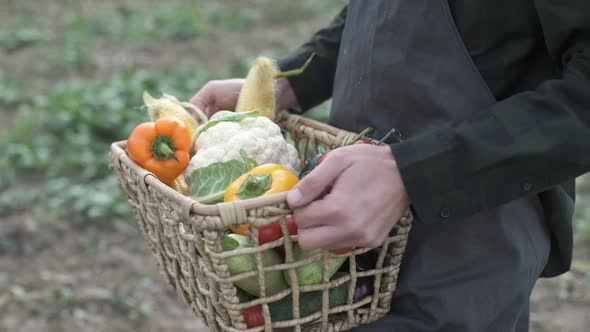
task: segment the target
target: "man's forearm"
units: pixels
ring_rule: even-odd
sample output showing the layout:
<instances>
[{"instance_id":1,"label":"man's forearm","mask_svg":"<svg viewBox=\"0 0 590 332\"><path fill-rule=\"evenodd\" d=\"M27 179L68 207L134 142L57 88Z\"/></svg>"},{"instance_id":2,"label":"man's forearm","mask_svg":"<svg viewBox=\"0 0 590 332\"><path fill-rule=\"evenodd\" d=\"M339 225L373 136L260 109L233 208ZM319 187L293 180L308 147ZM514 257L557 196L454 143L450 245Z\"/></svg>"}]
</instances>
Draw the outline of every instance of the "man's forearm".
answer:
<instances>
[{"instance_id":1,"label":"man's forearm","mask_svg":"<svg viewBox=\"0 0 590 332\"><path fill-rule=\"evenodd\" d=\"M288 80L292 88L301 111L305 111L317 105L331 97L333 83L340 44L340 40L345 22L347 8L344 8L337 17L333 20L329 26L320 30L306 43L289 55L278 61L278 65L282 71L290 70L301 67L312 54L316 54L308 67L302 74L288 78Z\"/></svg>"}]
</instances>

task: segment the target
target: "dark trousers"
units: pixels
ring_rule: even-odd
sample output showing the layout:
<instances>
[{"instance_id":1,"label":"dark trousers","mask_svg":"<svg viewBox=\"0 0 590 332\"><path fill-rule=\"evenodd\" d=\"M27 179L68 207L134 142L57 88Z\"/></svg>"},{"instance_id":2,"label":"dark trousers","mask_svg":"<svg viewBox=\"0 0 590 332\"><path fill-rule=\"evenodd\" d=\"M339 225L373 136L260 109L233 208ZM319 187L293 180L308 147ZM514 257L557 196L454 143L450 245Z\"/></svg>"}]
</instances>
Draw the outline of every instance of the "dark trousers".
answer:
<instances>
[{"instance_id":1,"label":"dark trousers","mask_svg":"<svg viewBox=\"0 0 590 332\"><path fill-rule=\"evenodd\" d=\"M384 318L374 323L354 329L354 331L437 332L521 332L529 330L529 298L533 287L547 262L550 245L550 235L542 214L541 208L536 196L531 196L463 220L451 220L442 223L426 224L419 221L414 223L400 271L398 286L393 298L391 312Z\"/></svg>"}]
</instances>

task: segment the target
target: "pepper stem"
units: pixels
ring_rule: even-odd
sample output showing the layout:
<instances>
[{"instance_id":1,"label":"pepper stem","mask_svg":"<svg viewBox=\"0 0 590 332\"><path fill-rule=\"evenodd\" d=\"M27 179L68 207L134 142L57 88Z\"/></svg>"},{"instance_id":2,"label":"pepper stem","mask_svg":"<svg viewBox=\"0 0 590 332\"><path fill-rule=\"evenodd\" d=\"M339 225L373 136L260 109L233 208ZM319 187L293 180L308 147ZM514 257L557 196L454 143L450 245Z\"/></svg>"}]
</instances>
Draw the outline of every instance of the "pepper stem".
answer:
<instances>
[{"instance_id":1,"label":"pepper stem","mask_svg":"<svg viewBox=\"0 0 590 332\"><path fill-rule=\"evenodd\" d=\"M362 139L373 130L371 127L367 127L352 139L352 141L348 144L352 144L356 142L361 139Z\"/></svg>"},{"instance_id":2,"label":"pepper stem","mask_svg":"<svg viewBox=\"0 0 590 332\"><path fill-rule=\"evenodd\" d=\"M156 159L162 160L167 159L173 159L179 161L175 154L175 145L171 137L163 135L158 135L154 140L152 144L152 153Z\"/></svg>"},{"instance_id":3,"label":"pepper stem","mask_svg":"<svg viewBox=\"0 0 590 332\"><path fill-rule=\"evenodd\" d=\"M390 137L394 134L396 134L398 140L401 141L401 133L394 128L393 128L382 138L378 141L377 140L376 144L379 145L383 143Z\"/></svg>"},{"instance_id":4,"label":"pepper stem","mask_svg":"<svg viewBox=\"0 0 590 332\"><path fill-rule=\"evenodd\" d=\"M271 175L267 174L258 174L256 175L249 175L240 188L238 192L238 196L242 199L257 197L262 195L269 190L272 184L272 179Z\"/></svg>"},{"instance_id":5,"label":"pepper stem","mask_svg":"<svg viewBox=\"0 0 590 332\"><path fill-rule=\"evenodd\" d=\"M174 152L167 144L163 143L162 142L159 146L159 151L168 156L168 159L173 159L177 161L178 161L177 157L175 156Z\"/></svg>"}]
</instances>

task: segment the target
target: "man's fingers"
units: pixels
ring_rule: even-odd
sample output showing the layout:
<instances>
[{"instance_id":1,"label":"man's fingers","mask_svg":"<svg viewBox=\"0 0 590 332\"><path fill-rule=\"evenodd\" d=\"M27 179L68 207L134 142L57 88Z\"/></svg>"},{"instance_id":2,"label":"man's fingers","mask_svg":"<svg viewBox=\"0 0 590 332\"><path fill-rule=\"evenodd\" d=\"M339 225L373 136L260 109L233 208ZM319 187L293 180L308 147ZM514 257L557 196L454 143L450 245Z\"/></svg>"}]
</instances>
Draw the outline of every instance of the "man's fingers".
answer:
<instances>
[{"instance_id":1,"label":"man's fingers","mask_svg":"<svg viewBox=\"0 0 590 332\"><path fill-rule=\"evenodd\" d=\"M191 101L194 105L204 111L206 115L210 117L218 111L222 110L226 110L230 111L235 109L236 103L238 99L240 91L244 83L244 79L227 79L225 80L213 80L206 83L193 97Z\"/></svg>"},{"instance_id":2,"label":"man's fingers","mask_svg":"<svg viewBox=\"0 0 590 332\"><path fill-rule=\"evenodd\" d=\"M305 206L295 209L294 209L293 213L295 221L299 229L312 228L324 225L327 225L331 223L332 219L337 218L337 213L336 208L331 206L329 201L325 200L316 200Z\"/></svg>"},{"instance_id":3,"label":"man's fingers","mask_svg":"<svg viewBox=\"0 0 590 332\"><path fill-rule=\"evenodd\" d=\"M301 180L288 194L287 200L289 205L294 208L306 205L322 196L327 192L338 177L344 170L350 166L350 160L341 154L338 150L334 150L326 157L322 164L317 166L314 170Z\"/></svg>"},{"instance_id":4,"label":"man's fingers","mask_svg":"<svg viewBox=\"0 0 590 332\"><path fill-rule=\"evenodd\" d=\"M353 246L357 236L363 231L355 224L350 224L350 218L351 212L347 208L343 198L337 193L330 193L322 199L314 201L307 205L293 210L294 219L297 225L299 231L298 235L304 234L303 239L304 245L309 245L315 249L316 241L316 235L310 235L306 233L328 228L333 232L329 237L321 236L318 238L323 239L320 247L324 249L338 249L347 246ZM306 242L311 240L311 244Z\"/></svg>"},{"instance_id":5,"label":"man's fingers","mask_svg":"<svg viewBox=\"0 0 590 332\"><path fill-rule=\"evenodd\" d=\"M307 250L311 250L320 248L329 250L334 249L339 249L344 240L340 232L338 232L337 226L330 225L322 226L298 230L298 242L302 249Z\"/></svg>"},{"instance_id":6,"label":"man's fingers","mask_svg":"<svg viewBox=\"0 0 590 332\"><path fill-rule=\"evenodd\" d=\"M191 98L191 103L204 112L209 117L214 113L215 99L215 95L212 90L210 84L206 84L200 91Z\"/></svg>"}]
</instances>

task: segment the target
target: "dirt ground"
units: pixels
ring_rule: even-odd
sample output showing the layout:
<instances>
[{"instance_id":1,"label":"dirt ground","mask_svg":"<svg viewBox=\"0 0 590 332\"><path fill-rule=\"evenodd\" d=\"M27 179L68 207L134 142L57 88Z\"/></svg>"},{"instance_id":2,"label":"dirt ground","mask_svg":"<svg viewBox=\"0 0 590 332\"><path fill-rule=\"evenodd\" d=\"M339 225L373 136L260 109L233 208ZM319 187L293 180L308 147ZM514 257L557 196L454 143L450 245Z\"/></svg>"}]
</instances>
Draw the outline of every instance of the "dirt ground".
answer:
<instances>
[{"instance_id":1,"label":"dirt ground","mask_svg":"<svg viewBox=\"0 0 590 332\"><path fill-rule=\"evenodd\" d=\"M0 257L0 286L6 289L0 300L0 331L156 331L188 331L205 330L189 309L177 298L175 293L159 274L156 263L143 239L134 227L124 233L110 229L96 229L96 251L90 253L78 239L88 236L81 231L56 223L36 229L26 214L3 220L0 237L12 239L19 244L2 253Z\"/></svg>"},{"instance_id":2,"label":"dirt ground","mask_svg":"<svg viewBox=\"0 0 590 332\"><path fill-rule=\"evenodd\" d=\"M19 245L2 250L0 257L0 306L0 331L12 332L107 331L207 331L159 274L156 263L142 237L130 219L131 227L125 231L109 229L96 229L95 238L91 241L96 241L95 250L89 251L78 238L88 236L80 230L57 223L44 225L38 228L27 215L17 215L2 221L0 239L10 239ZM532 296L531 331L536 332L562 331L567 332L577 332L590 331L590 267L577 260L573 271L559 278L539 281ZM576 255L588 257L590 248L580 248Z\"/></svg>"}]
</instances>

